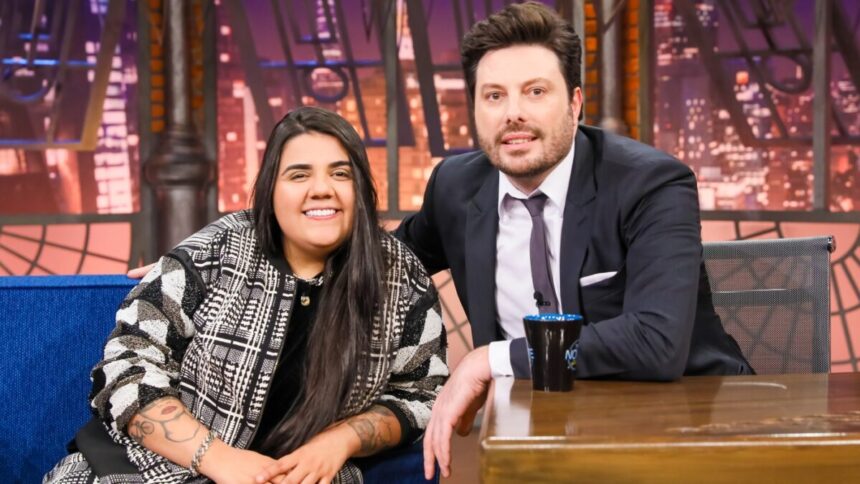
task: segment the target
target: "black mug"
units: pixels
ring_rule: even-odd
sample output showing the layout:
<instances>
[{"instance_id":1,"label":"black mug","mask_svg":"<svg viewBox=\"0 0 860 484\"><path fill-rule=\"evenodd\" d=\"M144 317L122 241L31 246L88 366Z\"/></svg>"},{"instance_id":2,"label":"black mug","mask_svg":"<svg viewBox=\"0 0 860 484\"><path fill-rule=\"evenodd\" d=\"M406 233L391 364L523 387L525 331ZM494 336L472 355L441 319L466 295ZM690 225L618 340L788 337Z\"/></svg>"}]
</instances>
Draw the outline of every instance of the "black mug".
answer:
<instances>
[{"instance_id":1,"label":"black mug","mask_svg":"<svg viewBox=\"0 0 860 484\"><path fill-rule=\"evenodd\" d=\"M523 321L529 349L533 386L535 390L557 392L572 391L574 384L579 338L583 322L583 316L576 314L542 314L525 316Z\"/></svg>"}]
</instances>

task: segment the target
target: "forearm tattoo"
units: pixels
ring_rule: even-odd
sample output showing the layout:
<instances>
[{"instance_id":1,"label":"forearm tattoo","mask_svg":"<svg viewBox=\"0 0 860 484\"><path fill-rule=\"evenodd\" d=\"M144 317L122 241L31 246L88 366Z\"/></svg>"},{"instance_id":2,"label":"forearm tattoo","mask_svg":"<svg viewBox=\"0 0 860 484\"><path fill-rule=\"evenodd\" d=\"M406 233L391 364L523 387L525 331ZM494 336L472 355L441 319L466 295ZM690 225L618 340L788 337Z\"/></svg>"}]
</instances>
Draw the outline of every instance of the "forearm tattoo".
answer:
<instances>
[{"instance_id":1,"label":"forearm tattoo","mask_svg":"<svg viewBox=\"0 0 860 484\"><path fill-rule=\"evenodd\" d=\"M172 442L186 442L195 438L203 426L185 408L178 399L170 397L157 400L141 409L128 425L128 434L140 444L160 427L165 438ZM186 425L189 420L194 425Z\"/></svg>"},{"instance_id":2,"label":"forearm tattoo","mask_svg":"<svg viewBox=\"0 0 860 484\"><path fill-rule=\"evenodd\" d=\"M361 442L360 455L364 456L372 454L384 449L392 447L397 444L397 437L393 425L397 422L396 417L388 408L381 406L373 406L366 412L346 420L346 422L357 434Z\"/></svg>"}]
</instances>

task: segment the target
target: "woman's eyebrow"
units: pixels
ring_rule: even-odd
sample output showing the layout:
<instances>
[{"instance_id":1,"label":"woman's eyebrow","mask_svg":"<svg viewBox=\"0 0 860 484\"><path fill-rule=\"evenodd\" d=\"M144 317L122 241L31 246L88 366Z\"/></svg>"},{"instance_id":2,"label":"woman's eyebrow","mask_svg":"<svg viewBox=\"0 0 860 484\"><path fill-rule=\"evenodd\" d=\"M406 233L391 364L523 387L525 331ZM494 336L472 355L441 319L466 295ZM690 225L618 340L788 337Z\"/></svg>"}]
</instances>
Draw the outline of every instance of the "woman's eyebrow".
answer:
<instances>
[{"instance_id":1,"label":"woman's eyebrow","mask_svg":"<svg viewBox=\"0 0 860 484\"><path fill-rule=\"evenodd\" d=\"M285 174L291 170L308 170L312 169L312 165L308 163L292 163L294 164L287 165L281 173L281 175ZM347 160L337 160L329 163L328 168L335 168L345 166L351 166L351 163Z\"/></svg>"},{"instance_id":2,"label":"woman's eyebrow","mask_svg":"<svg viewBox=\"0 0 860 484\"><path fill-rule=\"evenodd\" d=\"M287 165L281 173L281 176L291 170L306 170L311 169L311 164L307 163L292 163L294 164Z\"/></svg>"}]
</instances>

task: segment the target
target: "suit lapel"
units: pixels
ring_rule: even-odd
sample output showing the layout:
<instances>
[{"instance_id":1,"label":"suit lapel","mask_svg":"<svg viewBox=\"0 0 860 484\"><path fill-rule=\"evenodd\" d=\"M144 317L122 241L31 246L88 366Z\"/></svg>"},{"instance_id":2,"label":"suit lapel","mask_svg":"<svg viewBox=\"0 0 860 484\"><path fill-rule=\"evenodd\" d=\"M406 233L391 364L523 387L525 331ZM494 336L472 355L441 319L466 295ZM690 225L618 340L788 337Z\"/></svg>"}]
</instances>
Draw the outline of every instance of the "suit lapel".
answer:
<instances>
[{"instance_id":1,"label":"suit lapel","mask_svg":"<svg viewBox=\"0 0 860 484\"><path fill-rule=\"evenodd\" d=\"M468 309L475 347L497 340L497 325L495 293L496 243L498 223L498 171L492 170L475 196L469 203L467 210L465 241L465 256L467 283Z\"/></svg>"},{"instance_id":2,"label":"suit lapel","mask_svg":"<svg viewBox=\"0 0 860 484\"><path fill-rule=\"evenodd\" d=\"M594 178L595 161L600 155L599 145L596 148L580 126L575 139L575 150L573 168L564 211L561 239L560 279L563 310L567 313L581 313L579 294L579 279L588 244L591 236L596 193Z\"/></svg>"}]
</instances>

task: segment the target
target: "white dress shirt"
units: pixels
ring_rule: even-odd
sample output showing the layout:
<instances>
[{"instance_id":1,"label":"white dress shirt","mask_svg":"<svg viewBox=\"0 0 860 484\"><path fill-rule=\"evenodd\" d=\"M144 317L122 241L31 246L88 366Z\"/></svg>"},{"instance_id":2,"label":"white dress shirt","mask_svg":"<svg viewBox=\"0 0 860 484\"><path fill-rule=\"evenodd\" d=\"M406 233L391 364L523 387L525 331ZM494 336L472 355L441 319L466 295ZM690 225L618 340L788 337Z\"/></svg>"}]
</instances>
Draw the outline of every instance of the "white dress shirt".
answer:
<instances>
[{"instance_id":1,"label":"white dress shirt","mask_svg":"<svg viewBox=\"0 0 860 484\"><path fill-rule=\"evenodd\" d=\"M490 366L493 377L513 375L510 357L510 339L524 337L523 319L525 315L538 313L531 274L530 249L530 240L532 225L531 218L525 205L517 199L526 199L537 192L548 196L543 213L547 234L548 254L553 285L561 308L562 302L560 287L560 250L563 215L571 173L573 168L574 143L569 152L534 192L526 194L517 189L504 174L500 173L498 202L499 222L497 235L496 286L495 296L498 322L505 340L489 343Z\"/></svg>"}]
</instances>

